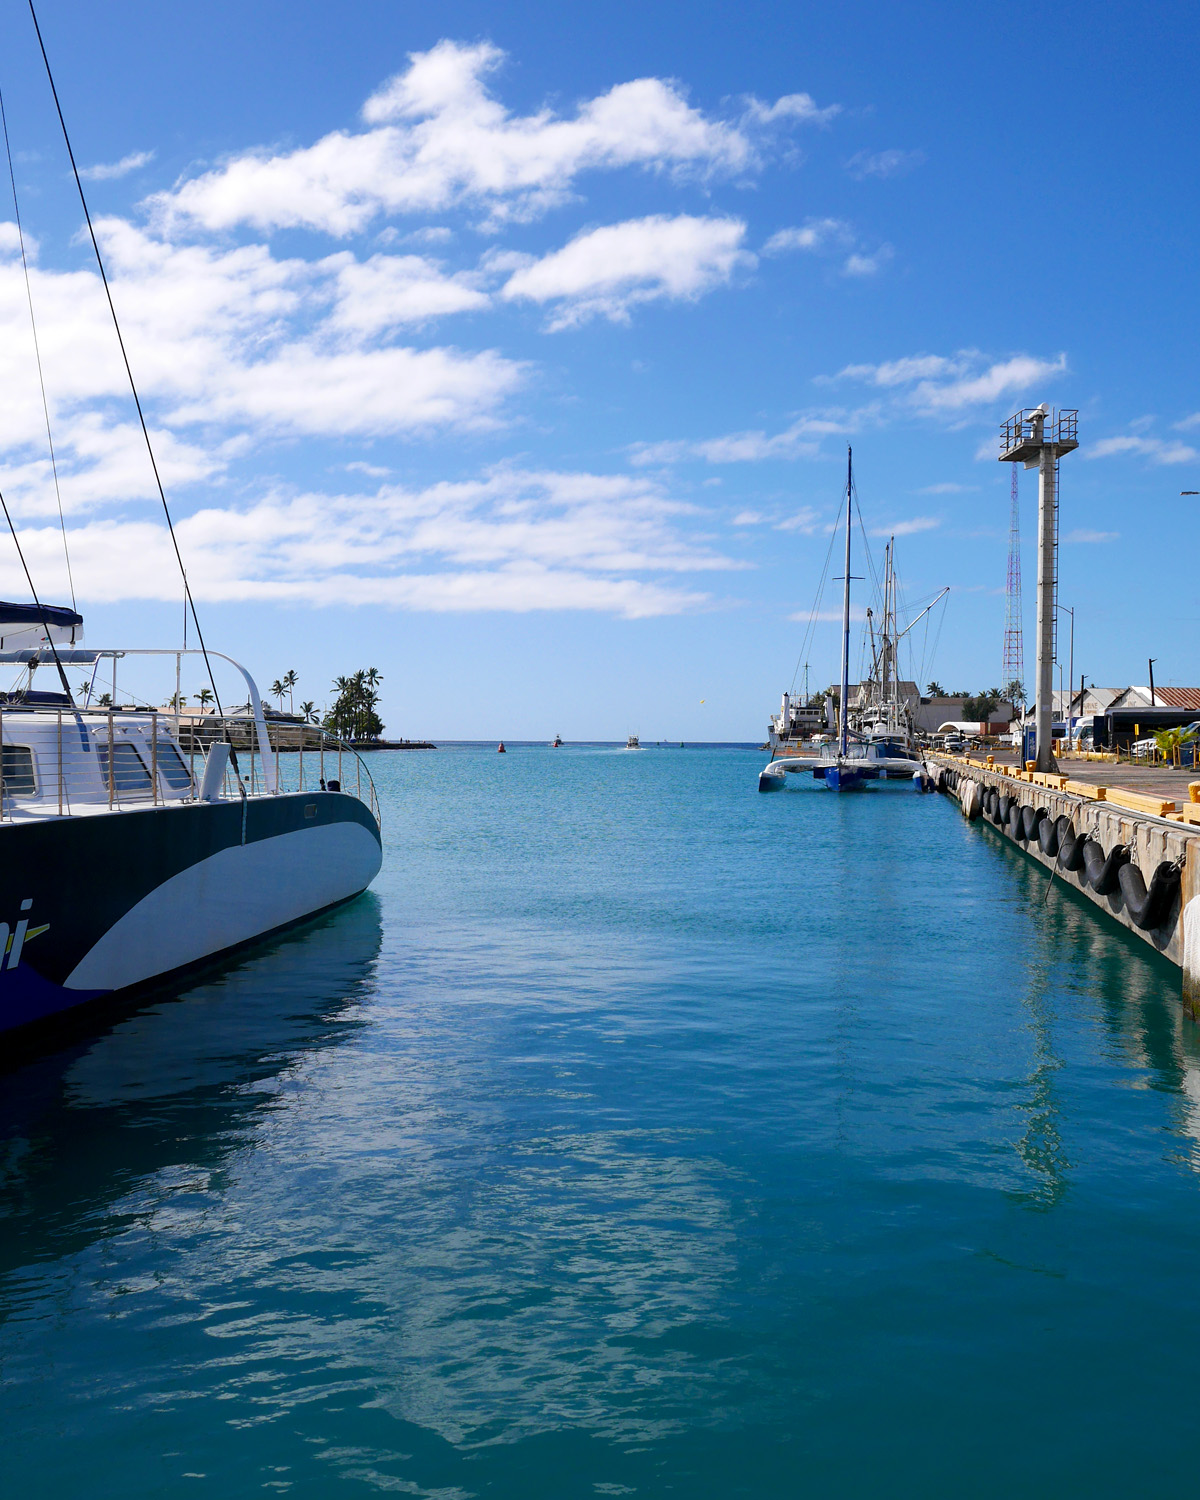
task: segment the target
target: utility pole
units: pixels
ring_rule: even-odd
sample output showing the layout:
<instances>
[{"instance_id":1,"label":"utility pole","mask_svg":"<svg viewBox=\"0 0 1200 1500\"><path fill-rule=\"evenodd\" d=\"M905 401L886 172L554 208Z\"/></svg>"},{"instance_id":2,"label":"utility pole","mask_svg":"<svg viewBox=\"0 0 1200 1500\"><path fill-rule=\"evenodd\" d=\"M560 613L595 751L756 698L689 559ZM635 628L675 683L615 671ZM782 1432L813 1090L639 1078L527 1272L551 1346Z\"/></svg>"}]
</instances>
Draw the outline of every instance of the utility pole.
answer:
<instances>
[{"instance_id":1,"label":"utility pole","mask_svg":"<svg viewBox=\"0 0 1200 1500\"><path fill-rule=\"evenodd\" d=\"M1038 564L1036 721L1036 770L1050 772L1057 769L1052 750L1053 720L1053 668L1056 657L1056 632L1058 517L1058 467L1061 456L1077 448L1077 409L1054 411L1045 403L1034 409L1025 409L1012 416L1002 430L1000 462L1020 463L1039 470L1039 531Z\"/></svg>"},{"instance_id":2,"label":"utility pole","mask_svg":"<svg viewBox=\"0 0 1200 1500\"><path fill-rule=\"evenodd\" d=\"M1153 669L1154 664L1157 659L1151 658L1148 661L1149 677L1149 683L1151 702L1151 707L1156 707L1156 702Z\"/></svg>"}]
</instances>

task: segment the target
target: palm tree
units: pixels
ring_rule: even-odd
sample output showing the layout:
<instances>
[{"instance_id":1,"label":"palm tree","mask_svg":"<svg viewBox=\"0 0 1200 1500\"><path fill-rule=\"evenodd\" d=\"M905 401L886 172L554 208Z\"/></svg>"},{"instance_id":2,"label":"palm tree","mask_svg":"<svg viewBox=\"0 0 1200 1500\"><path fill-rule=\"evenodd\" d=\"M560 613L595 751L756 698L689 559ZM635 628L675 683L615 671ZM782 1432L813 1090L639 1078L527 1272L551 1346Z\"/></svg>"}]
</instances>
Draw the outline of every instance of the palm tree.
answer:
<instances>
[{"instance_id":1,"label":"palm tree","mask_svg":"<svg viewBox=\"0 0 1200 1500\"><path fill-rule=\"evenodd\" d=\"M199 704L202 710L206 708L208 704L212 703L214 698L213 692L209 688L205 687L200 690L197 696Z\"/></svg>"},{"instance_id":2,"label":"palm tree","mask_svg":"<svg viewBox=\"0 0 1200 1500\"><path fill-rule=\"evenodd\" d=\"M280 679L276 679L271 685L270 690L271 695L277 697L279 701L280 711L282 711L282 698L287 690L284 684Z\"/></svg>"},{"instance_id":3,"label":"palm tree","mask_svg":"<svg viewBox=\"0 0 1200 1500\"><path fill-rule=\"evenodd\" d=\"M301 707L301 712L305 722L309 723L316 722L315 702L311 701L302 702Z\"/></svg>"},{"instance_id":4,"label":"palm tree","mask_svg":"<svg viewBox=\"0 0 1200 1500\"><path fill-rule=\"evenodd\" d=\"M295 669L289 669L285 674L281 680L283 687L287 689L289 700L289 712L294 712L294 705L293 692L294 688L297 684L297 674Z\"/></svg>"}]
</instances>

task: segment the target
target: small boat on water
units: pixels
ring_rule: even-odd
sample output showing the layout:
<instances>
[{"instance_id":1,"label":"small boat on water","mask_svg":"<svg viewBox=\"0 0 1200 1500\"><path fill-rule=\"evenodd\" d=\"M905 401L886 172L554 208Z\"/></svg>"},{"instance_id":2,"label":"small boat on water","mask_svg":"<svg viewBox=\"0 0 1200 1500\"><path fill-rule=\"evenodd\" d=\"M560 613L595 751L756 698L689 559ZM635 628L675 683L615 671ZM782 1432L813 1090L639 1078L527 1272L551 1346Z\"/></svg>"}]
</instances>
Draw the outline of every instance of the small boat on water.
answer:
<instances>
[{"instance_id":1,"label":"small boat on water","mask_svg":"<svg viewBox=\"0 0 1200 1500\"><path fill-rule=\"evenodd\" d=\"M640 745L639 736L635 734L631 734L628 738L625 748L636 750L641 748Z\"/></svg>"},{"instance_id":2,"label":"small boat on water","mask_svg":"<svg viewBox=\"0 0 1200 1500\"><path fill-rule=\"evenodd\" d=\"M506 749L505 745L502 740L498 745L498 749L497 753L503 754L506 753Z\"/></svg>"},{"instance_id":3,"label":"small boat on water","mask_svg":"<svg viewBox=\"0 0 1200 1500\"><path fill-rule=\"evenodd\" d=\"M563 743L561 736L557 732L551 744L551 748L557 748L562 747Z\"/></svg>"}]
</instances>

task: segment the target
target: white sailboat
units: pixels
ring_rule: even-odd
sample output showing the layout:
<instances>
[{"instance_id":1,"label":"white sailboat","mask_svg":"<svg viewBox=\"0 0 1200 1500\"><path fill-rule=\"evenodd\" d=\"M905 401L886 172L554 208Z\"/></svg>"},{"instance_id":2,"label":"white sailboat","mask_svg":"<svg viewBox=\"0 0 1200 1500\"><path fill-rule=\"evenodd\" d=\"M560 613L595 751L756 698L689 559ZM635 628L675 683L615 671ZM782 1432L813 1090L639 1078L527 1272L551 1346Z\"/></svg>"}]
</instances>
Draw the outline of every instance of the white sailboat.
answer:
<instances>
[{"instance_id":1,"label":"white sailboat","mask_svg":"<svg viewBox=\"0 0 1200 1500\"><path fill-rule=\"evenodd\" d=\"M872 672L860 695L855 723L849 697L851 576L854 487L852 450L848 448L846 489L841 670L835 741L822 746L817 756L772 752L772 759L759 775L759 790L766 791L782 788L785 775L805 769L832 791L859 790L876 781L924 781L924 766L899 689L896 649L904 638L948 591L944 590L901 631L897 618L897 590L894 563L894 538L889 542L885 558L882 628L877 648L871 610L867 612L871 630Z\"/></svg>"}]
</instances>

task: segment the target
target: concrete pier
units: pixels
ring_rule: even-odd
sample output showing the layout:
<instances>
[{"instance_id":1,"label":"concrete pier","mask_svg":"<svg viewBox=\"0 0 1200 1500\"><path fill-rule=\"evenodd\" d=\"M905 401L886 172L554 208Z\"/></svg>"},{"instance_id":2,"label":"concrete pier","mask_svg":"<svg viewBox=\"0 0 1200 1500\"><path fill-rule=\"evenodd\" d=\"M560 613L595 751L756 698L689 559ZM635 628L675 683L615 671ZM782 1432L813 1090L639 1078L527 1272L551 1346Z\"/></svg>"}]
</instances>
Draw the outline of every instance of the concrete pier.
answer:
<instances>
[{"instance_id":1,"label":"concrete pier","mask_svg":"<svg viewBox=\"0 0 1200 1500\"><path fill-rule=\"evenodd\" d=\"M932 754L927 761L938 789L956 798L969 821L984 821L996 835L1014 843L1059 880L1091 901L1106 917L1120 924L1181 968L1184 1005L1200 1020L1200 804L1190 804L1177 811L1174 802L1147 794L1072 780L1069 776L988 765L985 760ZM1179 886L1169 907L1156 926L1144 928L1135 921L1119 886L1103 894L1092 888L1084 868L1069 872L1061 863L1061 849L1055 856L1045 853L1036 834L1020 841L984 813L985 793L994 790L1021 808L1042 809L1049 818L1069 817L1074 836L1086 835L1098 845L1106 858L1119 848L1127 851L1148 889L1159 866L1174 865L1179 869Z\"/></svg>"}]
</instances>

